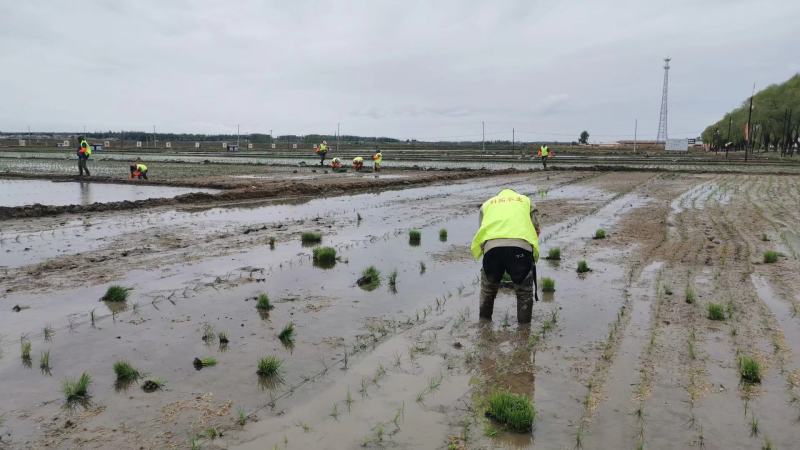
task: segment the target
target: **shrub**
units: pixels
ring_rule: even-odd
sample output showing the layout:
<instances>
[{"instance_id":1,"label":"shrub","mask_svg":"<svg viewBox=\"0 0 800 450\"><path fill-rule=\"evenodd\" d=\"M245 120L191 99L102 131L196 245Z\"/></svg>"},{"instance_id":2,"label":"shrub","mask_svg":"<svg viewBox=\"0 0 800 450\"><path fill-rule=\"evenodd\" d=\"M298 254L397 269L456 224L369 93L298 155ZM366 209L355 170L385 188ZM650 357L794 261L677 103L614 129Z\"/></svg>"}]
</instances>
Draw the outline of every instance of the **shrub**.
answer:
<instances>
[{"instance_id":1,"label":"shrub","mask_svg":"<svg viewBox=\"0 0 800 450\"><path fill-rule=\"evenodd\" d=\"M420 244L421 240L421 233L419 230L413 229L409 231L409 244L413 246L417 246Z\"/></svg>"},{"instance_id":2,"label":"shrub","mask_svg":"<svg viewBox=\"0 0 800 450\"><path fill-rule=\"evenodd\" d=\"M603 239L606 237L606 233L604 229L600 228L602 229L597 229L595 233L593 238L596 239Z\"/></svg>"},{"instance_id":3,"label":"shrub","mask_svg":"<svg viewBox=\"0 0 800 450\"><path fill-rule=\"evenodd\" d=\"M753 384L761 382L761 372L759 363L754 359L747 356L740 356L738 361L741 380L746 383Z\"/></svg>"},{"instance_id":4,"label":"shrub","mask_svg":"<svg viewBox=\"0 0 800 450\"><path fill-rule=\"evenodd\" d=\"M313 249L313 263L320 266L325 267L332 267L336 262L336 250L331 247L318 247Z\"/></svg>"},{"instance_id":5,"label":"shrub","mask_svg":"<svg viewBox=\"0 0 800 450\"><path fill-rule=\"evenodd\" d=\"M358 286L365 290L370 291L374 290L380 285L381 279L381 274L374 266L370 266L362 272L362 276L357 281Z\"/></svg>"},{"instance_id":6,"label":"shrub","mask_svg":"<svg viewBox=\"0 0 800 450\"><path fill-rule=\"evenodd\" d=\"M723 305L715 303L711 303L707 305L708 314L707 318L711 320L720 321L725 320L724 308Z\"/></svg>"},{"instance_id":7,"label":"shrub","mask_svg":"<svg viewBox=\"0 0 800 450\"><path fill-rule=\"evenodd\" d=\"M553 260L560 260L561 258L560 248L559 247L549 248L547 257L544 259Z\"/></svg>"},{"instance_id":8,"label":"shrub","mask_svg":"<svg viewBox=\"0 0 800 450\"><path fill-rule=\"evenodd\" d=\"M140 372L137 370L126 361L116 361L113 367L118 383L125 383L134 381L138 380L141 376Z\"/></svg>"},{"instance_id":9,"label":"shrub","mask_svg":"<svg viewBox=\"0 0 800 450\"><path fill-rule=\"evenodd\" d=\"M89 374L85 372L83 372L80 377L76 380L65 379L62 385L62 389L66 398L67 402L79 401L88 399L88 388L91 383L91 378Z\"/></svg>"},{"instance_id":10,"label":"shrub","mask_svg":"<svg viewBox=\"0 0 800 450\"><path fill-rule=\"evenodd\" d=\"M448 233L446 229L442 228L439 232L439 240L443 242L446 242L448 238Z\"/></svg>"},{"instance_id":11,"label":"shrub","mask_svg":"<svg viewBox=\"0 0 800 450\"><path fill-rule=\"evenodd\" d=\"M262 311L271 311L274 307L270 302L269 297L264 292L257 297L257 301L256 308Z\"/></svg>"},{"instance_id":12,"label":"shrub","mask_svg":"<svg viewBox=\"0 0 800 450\"><path fill-rule=\"evenodd\" d=\"M584 260L580 260L577 265L577 269L576 269L578 273L585 273L591 271L591 270L588 265L588 263Z\"/></svg>"},{"instance_id":13,"label":"shrub","mask_svg":"<svg viewBox=\"0 0 800 450\"><path fill-rule=\"evenodd\" d=\"M519 432L526 432L531 430L533 422L535 418L535 409L529 397L522 395L518 395L507 392L496 392L491 395L489 401L489 406L486 415L505 425L508 429Z\"/></svg>"},{"instance_id":14,"label":"shrub","mask_svg":"<svg viewBox=\"0 0 800 450\"><path fill-rule=\"evenodd\" d=\"M542 287L542 292L554 292L555 290L555 282L552 278L544 277L543 277L541 281Z\"/></svg>"},{"instance_id":15,"label":"shrub","mask_svg":"<svg viewBox=\"0 0 800 450\"><path fill-rule=\"evenodd\" d=\"M274 356L267 356L259 360L258 364L257 375L265 377L275 377L279 376L282 363L283 362Z\"/></svg>"},{"instance_id":16,"label":"shrub","mask_svg":"<svg viewBox=\"0 0 800 450\"><path fill-rule=\"evenodd\" d=\"M318 232L303 232L301 235L301 242L304 244L315 244L321 242L322 238L322 234Z\"/></svg>"},{"instance_id":17,"label":"shrub","mask_svg":"<svg viewBox=\"0 0 800 450\"><path fill-rule=\"evenodd\" d=\"M100 300L111 302L123 302L127 300L129 290L132 288L127 288L116 285L111 285L107 290L105 294Z\"/></svg>"},{"instance_id":18,"label":"shrub","mask_svg":"<svg viewBox=\"0 0 800 450\"><path fill-rule=\"evenodd\" d=\"M774 263L778 261L778 258L779 254L775 251L770 250L764 252L763 257L764 263Z\"/></svg>"}]
</instances>

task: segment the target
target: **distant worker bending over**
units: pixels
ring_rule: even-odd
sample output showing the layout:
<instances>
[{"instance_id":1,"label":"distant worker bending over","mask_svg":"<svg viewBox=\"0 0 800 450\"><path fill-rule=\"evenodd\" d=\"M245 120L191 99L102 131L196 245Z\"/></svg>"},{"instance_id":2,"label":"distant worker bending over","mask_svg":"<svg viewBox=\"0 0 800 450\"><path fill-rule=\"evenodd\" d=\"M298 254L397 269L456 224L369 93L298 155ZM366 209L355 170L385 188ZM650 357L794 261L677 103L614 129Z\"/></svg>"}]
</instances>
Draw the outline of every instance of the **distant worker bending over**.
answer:
<instances>
[{"instance_id":1,"label":"distant worker bending over","mask_svg":"<svg viewBox=\"0 0 800 450\"><path fill-rule=\"evenodd\" d=\"M531 320L533 299L539 300L534 286L536 282L536 263L539 257L538 237L540 230L538 219L538 212L531 199L510 189L504 189L499 194L483 203L480 210L480 226L472 242L471 249L472 254L477 261L483 255L482 265L479 315L481 319L491 320L494 303L504 273L508 273L513 283L517 299L517 319L520 324L528 324Z\"/></svg>"},{"instance_id":2,"label":"distant worker bending over","mask_svg":"<svg viewBox=\"0 0 800 450\"><path fill-rule=\"evenodd\" d=\"M317 153L320 157L320 166L323 166L326 155L328 151L328 147L327 143L324 139L323 141L319 146L316 151Z\"/></svg>"},{"instance_id":3,"label":"distant worker bending over","mask_svg":"<svg viewBox=\"0 0 800 450\"><path fill-rule=\"evenodd\" d=\"M542 145L539 149L537 155L537 156L541 157L543 168L545 171L547 168L547 159L554 154L550 151L549 147L546 145Z\"/></svg>"},{"instance_id":4,"label":"distant worker bending over","mask_svg":"<svg viewBox=\"0 0 800 450\"><path fill-rule=\"evenodd\" d=\"M338 157L334 157L331 161L331 168L334 169L341 169L342 165L341 161Z\"/></svg>"},{"instance_id":5,"label":"distant worker bending over","mask_svg":"<svg viewBox=\"0 0 800 450\"><path fill-rule=\"evenodd\" d=\"M353 158L352 162L353 168L356 171L360 171L363 167L363 157L358 156L354 158Z\"/></svg>"},{"instance_id":6,"label":"distant worker bending over","mask_svg":"<svg viewBox=\"0 0 800 450\"><path fill-rule=\"evenodd\" d=\"M88 143L83 136L78 137L79 145L77 151L79 174L82 178L85 170L86 176L91 176L87 166L87 162L92 152L92 148Z\"/></svg>"},{"instance_id":7,"label":"distant worker bending over","mask_svg":"<svg viewBox=\"0 0 800 450\"><path fill-rule=\"evenodd\" d=\"M148 178L147 176L148 168L145 164L139 163L131 162L130 167L130 178L133 179L137 178L139 179L143 179L147 180Z\"/></svg>"},{"instance_id":8,"label":"distant worker bending over","mask_svg":"<svg viewBox=\"0 0 800 450\"><path fill-rule=\"evenodd\" d=\"M380 172L382 160L382 154L380 150L376 150L375 154L372 156L373 162L374 172Z\"/></svg>"}]
</instances>

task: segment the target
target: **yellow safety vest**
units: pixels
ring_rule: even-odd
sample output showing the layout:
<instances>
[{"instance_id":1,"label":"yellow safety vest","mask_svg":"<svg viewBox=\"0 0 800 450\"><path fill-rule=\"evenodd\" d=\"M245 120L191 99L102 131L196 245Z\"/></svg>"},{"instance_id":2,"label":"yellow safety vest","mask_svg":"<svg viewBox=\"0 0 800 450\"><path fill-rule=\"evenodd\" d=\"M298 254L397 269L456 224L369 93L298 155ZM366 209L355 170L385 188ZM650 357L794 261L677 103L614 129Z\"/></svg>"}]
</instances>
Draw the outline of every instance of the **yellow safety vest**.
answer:
<instances>
[{"instance_id":1,"label":"yellow safety vest","mask_svg":"<svg viewBox=\"0 0 800 450\"><path fill-rule=\"evenodd\" d=\"M356 157L353 159L353 163L363 163L363 157L358 156L360 157Z\"/></svg>"},{"instance_id":2,"label":"yellow safety vest","mask_svg":"<svg viewBox=\"0 0 800 450\"><path fill-rule=\"evenodd\" d=\"M543 146L541 147L540 148L541 156L545 157L549 156L549 149L547 146Z\"/></svg>"},{"instance_id":3,"label":"yellow safety vest","mask_svg":"<svg viewBox=\"0 0 800 450\"><path fill-rule=\"evenodd\" d=\"M146 165L142 164L137 164L135 168L141 172L145 172L148 170Z\"/></svg>"},{"instance_id":4,"label":"yellow safety vest","mask_svg":"<svg viewBox=\"0 0 800 450\"><path fill-rule=\"evenodd\" d=\"M328 146L325 144L320 144L319 147L319 152L322 153L326 153L328 150Z\"/></svg>"},{"instance_id":5,"label":"yellow safety vest","mask_svg":"<svg viewBox=\"0 0 800 450\"><path fill-rule=\"evenodd\" d=\"M373 160L377 163L380 164L382 161L382 154L379 152L373 156Z\"/></svg>"},{"instance_id":6,"label":"yellow safety vest","mask_svg":"<svg viewBox=\"0 0 800 450\"><path fill-rule=\"evenodd\" d=\"M86 140L82 140L80 143L80 147L84 148L84 153L87 157L91 155L92 151L91 147Z\"/></svg>"},{"instance_id":7,"label":"yellow safety vest","mask_svg":"<svg viewBox=\"0 0 800 450\"><path fill-rule=\"evenodd\" d=\"M471 246L471 253L477 261L483 253L482 245L488 240L505 238L510 239L522 239L530 243L533 249L534 261L538 261L539 255L538 235L530 217L531 207L531 201L527 196L521 195L510 189L505 189L496 196L488 200L481 206L483 214L481 225L473 239Z\"/></svg>"}]
</instances>

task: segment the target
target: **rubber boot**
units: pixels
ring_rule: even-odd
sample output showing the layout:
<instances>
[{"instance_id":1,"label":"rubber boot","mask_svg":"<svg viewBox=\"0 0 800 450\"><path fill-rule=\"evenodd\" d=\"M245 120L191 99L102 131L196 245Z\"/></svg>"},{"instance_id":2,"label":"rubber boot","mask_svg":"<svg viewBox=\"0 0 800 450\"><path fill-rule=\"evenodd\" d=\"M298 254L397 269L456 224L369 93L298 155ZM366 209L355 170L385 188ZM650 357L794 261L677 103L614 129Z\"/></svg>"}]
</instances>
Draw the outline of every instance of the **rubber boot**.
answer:
<instances>
[{"instance_id":1,"label":"rubber boot","mask_svg":"<svg viewBox=\"0 0 800 450\"><path fill-rule=\"evenodd\" d=\"M494 302L500 286L500 282L493 283L489 280L482 268L481 271L481 284L480 297L479 318L484 319L491 320L493 311Z\"/></svg>"},{"instance_id":2,"label":"rubber boot","mask_svg":"<svg viewBox=\"0 0 800 450\"><path fill-rule=\"evenodd\" d=\"M528 324L531 322L532 312L532 308L534 297L534 282L535 272L531 270L521 284L515 284L514 287L517 299L517 316L519 324Z\"/></svg>"}]
</instances>

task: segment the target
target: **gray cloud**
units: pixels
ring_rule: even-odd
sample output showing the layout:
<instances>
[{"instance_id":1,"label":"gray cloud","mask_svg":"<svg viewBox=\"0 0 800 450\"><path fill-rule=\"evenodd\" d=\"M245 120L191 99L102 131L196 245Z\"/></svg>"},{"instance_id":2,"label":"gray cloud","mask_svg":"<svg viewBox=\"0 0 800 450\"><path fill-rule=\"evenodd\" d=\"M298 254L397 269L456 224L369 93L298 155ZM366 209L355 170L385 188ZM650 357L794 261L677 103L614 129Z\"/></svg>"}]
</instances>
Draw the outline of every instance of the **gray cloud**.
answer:
<instances>
[{"instance_id":1,"label":"gray cloud","mask_svg":"<svg viewBox=\"0 0 800 450\"><path fill-rule=\"evenodd\" d=\"M800 3L792 0L773 1L763 7L750 1L585 1L565 2L517 1L359 1L345 2L297 1L171 1L141 0L134 2L77 0L69 2L29 1L0 3L0 99L0 130L55 130L156 129L183 132L232 132L239 122L243 132L309 133L334 131L340 121L343 133L427 139L480 136L482 120L486 122L487 138L508 139L513 127L521 139L567 139L585 129L603 141L630 135L638 117L642 136L656 133L664 55L672 56L670 103L670 134L693 135L746 97L754 81L761 87L786 79L800 68L794 24L786 18L800 15Z\"/></svg>"}]
</instances>

